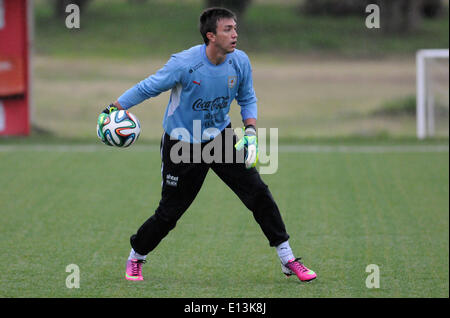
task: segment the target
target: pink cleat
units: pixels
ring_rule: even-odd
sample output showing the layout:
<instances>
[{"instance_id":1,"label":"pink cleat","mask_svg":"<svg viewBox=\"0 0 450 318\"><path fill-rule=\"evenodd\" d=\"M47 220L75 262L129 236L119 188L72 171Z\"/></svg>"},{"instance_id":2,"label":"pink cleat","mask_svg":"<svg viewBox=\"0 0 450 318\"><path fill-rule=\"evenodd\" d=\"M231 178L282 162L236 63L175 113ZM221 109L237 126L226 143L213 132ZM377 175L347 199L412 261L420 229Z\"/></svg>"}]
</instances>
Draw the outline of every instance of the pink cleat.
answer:
<instances>
[{"instance_id":1,"label":"pink cleat","mask_svg":"<svg viewBox=\"0 0 450 318\"><path fill-rule=\"evenodd\" d=\"M141 281L143 280L142 271L142 266L146 261L144 260L132 259L127 261L125 278L128 280L135 281Z\"/></svg>"},{"instance_id":2,"label":"pink cleat","mask_svg":"<svg viewBox=\"0 0 450 318\"><path fill-rule=\"evenodd\" d=\"M304 281L305 282L310 281L316 278L317 276L315 272L309 269L302 263L300 261L301 258L294 258L296 259L289 260L287 264L281 265L282 269L282 271L286 276L290 276L294 274L298 277L300 281Z\"/></svg>"}]
</instances>

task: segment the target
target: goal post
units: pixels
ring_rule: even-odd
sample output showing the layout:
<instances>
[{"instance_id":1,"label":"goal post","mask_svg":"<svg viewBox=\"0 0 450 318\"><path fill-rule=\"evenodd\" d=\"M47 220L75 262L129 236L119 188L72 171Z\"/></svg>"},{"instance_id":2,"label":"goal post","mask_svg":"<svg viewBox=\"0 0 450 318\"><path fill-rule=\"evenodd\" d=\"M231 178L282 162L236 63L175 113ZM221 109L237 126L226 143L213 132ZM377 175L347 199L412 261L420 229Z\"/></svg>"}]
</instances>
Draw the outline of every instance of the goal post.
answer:
<instances>
[{"instance_id":1,"label":"goal post","mask_svg":"<svg viewBox=\"0 0 450 318\"><path fill-rule=\"evenodd\" d=\"M425 49L417 51L416 56L416 94L417 136L419 139L423 139L429 136L433 136L435 132L435 98L434 93L432 90L432 85L433 79L431 79L429 62L438 59L449 59L449 49ZM448 75L448 65L447 65L446 69ZM448 80L448 76L447 74L447 82Z\"/></svg>"},{"instance_id":2,"label":"goal post","mask_svg":"<svg viewBox=\"0 0 450 318\"><path fill-rule=\"evenodd\" d=\"M31 130L30 118L31 92L31 75L32 69L30 65L31 60L32 22L32 0L0 0L0 136L11 136L15 135L26 136L30 134Z\"/></svg>"}]
</instances>

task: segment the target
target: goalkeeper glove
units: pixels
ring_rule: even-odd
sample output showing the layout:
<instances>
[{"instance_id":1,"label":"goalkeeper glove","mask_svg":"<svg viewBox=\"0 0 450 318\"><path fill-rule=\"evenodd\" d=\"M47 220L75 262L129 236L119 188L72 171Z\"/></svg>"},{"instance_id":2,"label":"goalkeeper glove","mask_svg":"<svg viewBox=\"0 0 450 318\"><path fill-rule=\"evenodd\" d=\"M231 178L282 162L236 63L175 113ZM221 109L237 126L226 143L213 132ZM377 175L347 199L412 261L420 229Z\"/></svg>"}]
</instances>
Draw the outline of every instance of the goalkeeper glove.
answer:
<instances>
[{"instance_id":1,"label":"goalkeeper glove","mask_svg":"<svg viewBox=\"0 0 450 318\"><path fill-rule=\"evenodd\" d=\"M103 113L108 114L108 115L115 111L119 110L118 109L114 104L111 104L107 106L102 112Z\"/></svg>"},{"instance_id":2,"label":"goalkeeper glove","mask_svg":"<svg viewBox=\"0 0 450 318\"><path fill-rule=\"evenodd\" d=\"M103 127L107 122L108 117L109 119L109 114L118 110L118 108L113 104L111 104L105 108L100 114L98 117L97 123L98 127L97 132L98 132L98 136L102 141L104 143L109 145L103 133Z\"/></svg>"},{"instance_id":3,"label":"goalkeeper glove","mask_svg":"<svg viewBox=\"0 0 450 318\"><path fill-rule=\"evenodd\" d=\"M236 150L240 151L245 147L245 165L247 169L249 169L256 166L259 157L258 150L258 145L256 133L256 128L252 125L245 126L244 135L235 145Z\"/></svg>"}]
</instances>

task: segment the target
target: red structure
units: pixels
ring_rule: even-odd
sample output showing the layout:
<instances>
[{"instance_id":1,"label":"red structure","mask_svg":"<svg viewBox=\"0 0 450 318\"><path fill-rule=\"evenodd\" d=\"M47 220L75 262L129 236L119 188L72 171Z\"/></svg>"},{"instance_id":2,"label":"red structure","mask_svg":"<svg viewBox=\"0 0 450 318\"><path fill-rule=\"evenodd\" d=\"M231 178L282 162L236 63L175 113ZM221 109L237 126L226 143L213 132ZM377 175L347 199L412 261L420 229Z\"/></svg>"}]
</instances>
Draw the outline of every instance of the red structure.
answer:
<instances>
[{"instance_id":1,"label":"red structure","mask_svg":"<svg viewBox=\"0 0 450 318\"><path fill-rule=\"evenodd\" d=\"M29 7L31 0L0 0L0 135L29 135L30 131L30 68L29 64L30 60L30 29L29 24L31 11Z\"/></svg>"}]
</instances>

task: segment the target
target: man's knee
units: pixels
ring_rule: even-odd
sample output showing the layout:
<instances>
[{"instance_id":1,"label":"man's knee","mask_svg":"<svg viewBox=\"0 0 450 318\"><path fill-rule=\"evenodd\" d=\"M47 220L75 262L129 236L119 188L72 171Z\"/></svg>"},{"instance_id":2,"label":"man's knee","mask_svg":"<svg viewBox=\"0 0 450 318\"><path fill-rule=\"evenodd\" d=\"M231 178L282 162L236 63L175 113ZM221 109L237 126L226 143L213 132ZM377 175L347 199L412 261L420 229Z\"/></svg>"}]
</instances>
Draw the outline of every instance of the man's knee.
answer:
<instances>
[{"instance_id":1,"label":"man's knee","mask_svg":"<svg viewBox=\"0 0 450 318\"><path fill-rule=\"evenodd\" d=\"M266 209L273 209L276 205L273 197L267 185L265 185L257 190L255 193L254 200L255 210Z\"/></svg>"},{"instance_id":2,"label":"man's knee","mask_svg":"<svg viewBox=\"0 0 450 318\"><path fill-rule=\"evenodd\" d=\"M244 204L251 210L255 212L262 209L272 209L273 206L275 206L275 203L271 193L267 185L262 182L252 187L251 191L247 192L247 193L243 199Z\"/></svg>"}]
</instances>

